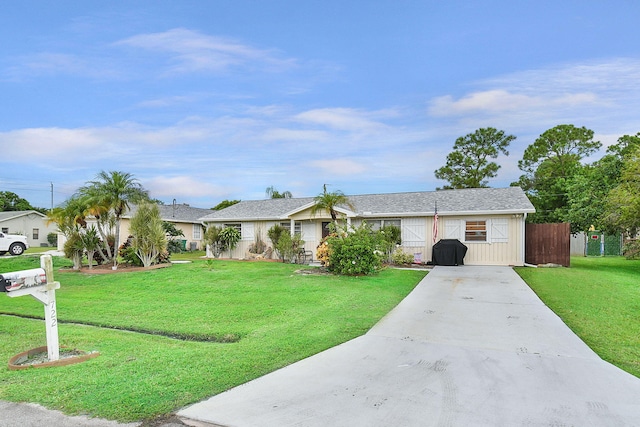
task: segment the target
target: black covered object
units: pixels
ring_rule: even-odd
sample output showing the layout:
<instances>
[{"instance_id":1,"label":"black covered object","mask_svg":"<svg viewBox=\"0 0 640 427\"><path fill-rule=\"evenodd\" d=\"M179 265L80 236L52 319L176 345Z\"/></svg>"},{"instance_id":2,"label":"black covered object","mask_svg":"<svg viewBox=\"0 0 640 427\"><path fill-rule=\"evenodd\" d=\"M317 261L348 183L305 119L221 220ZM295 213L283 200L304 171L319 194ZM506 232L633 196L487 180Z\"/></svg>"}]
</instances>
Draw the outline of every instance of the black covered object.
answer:
<instances>
[{"instance_id":1,"label":"black covered object","mask_svg":"<svg viewBox=\"0 0 640 427\"><path fill-rule=\"evenodd\" d=\"M467 251L467 247L457 239L442 239L435 244L432 249L432 263L435 265L451 266L460 265L464 265L463 261Z\"/></svg>"}]
</instances>

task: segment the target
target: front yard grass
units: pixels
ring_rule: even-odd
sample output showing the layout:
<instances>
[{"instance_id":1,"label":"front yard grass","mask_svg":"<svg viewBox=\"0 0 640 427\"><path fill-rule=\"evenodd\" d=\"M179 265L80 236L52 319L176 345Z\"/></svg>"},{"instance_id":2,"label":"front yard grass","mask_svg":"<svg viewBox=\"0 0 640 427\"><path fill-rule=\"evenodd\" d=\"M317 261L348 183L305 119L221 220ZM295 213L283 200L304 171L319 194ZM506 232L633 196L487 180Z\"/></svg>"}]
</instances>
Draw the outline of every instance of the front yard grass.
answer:
<instances>
[{"instance_id":1,"label":"front yard grass","mask_svg":"<svg viewBox=\"0 0 640 427\"><path fill-rule=\"evenodd\" d=\"M138 421L169 413L363 334L410 292L426 273L419 271L386 270L370 277L345 277L296 274L300 266L279 263L224 261L216 260L210 265L201 259L189 264L177 264L168 268L139 272L108 274L86 274L55 269L55 279L62 284L57 293L60 345L87 351L100 351L100 357L82 363L63 367L10 371L0 368L0 400L35 402L71 414L83 414L122 421ZM29 297L10 298L0 295L0 363L25 350L45 345L42 304ZM12 271L39 267L38 256L0 259L0 272ZM55 266L70 265L66 260L55 258Z\"/></svg>"},{"instance_id":2,"label":"front yard grass","mask_svg":"<svg viewBox=\"0 0 640 427\"><path fill-rule=\"evenodd\" d=\"M622 257L571 257L571 268L515 268L518 273L542 300L551 309L587 344L603 359L640 378L640 262L627 260Z\"/></svg>"}]
</instances>

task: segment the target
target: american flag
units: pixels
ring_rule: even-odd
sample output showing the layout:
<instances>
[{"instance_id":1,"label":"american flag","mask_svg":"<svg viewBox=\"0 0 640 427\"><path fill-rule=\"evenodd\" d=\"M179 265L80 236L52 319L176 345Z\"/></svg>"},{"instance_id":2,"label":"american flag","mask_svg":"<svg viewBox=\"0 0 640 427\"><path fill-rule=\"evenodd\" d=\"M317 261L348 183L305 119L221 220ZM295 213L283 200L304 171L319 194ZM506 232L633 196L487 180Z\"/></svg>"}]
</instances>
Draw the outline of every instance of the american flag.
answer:
<instances>
[{"instance_id":1,"label":"american flag","mask_svg":"<svg viewBox=\"0 0 640 427\"><path fill-rule=\"evenodd\" d=\"M438 217L437 208L437 204L436 202L435 209L433 227L433 242L435 243L437 239L438 235Z\"/></svg>"}]
</instances>

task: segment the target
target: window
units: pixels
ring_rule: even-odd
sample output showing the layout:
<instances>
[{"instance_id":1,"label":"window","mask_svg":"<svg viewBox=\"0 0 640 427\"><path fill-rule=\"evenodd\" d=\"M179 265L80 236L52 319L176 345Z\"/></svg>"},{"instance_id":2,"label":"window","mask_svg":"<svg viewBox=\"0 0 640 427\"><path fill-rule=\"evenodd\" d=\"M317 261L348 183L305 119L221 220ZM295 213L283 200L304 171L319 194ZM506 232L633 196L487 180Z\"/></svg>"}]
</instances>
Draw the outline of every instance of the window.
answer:
<instances>
[{"instance_id":1,"label":"window","mask_svg":"<svg viewBox=\"0 0 640 427\"><path fill-rule=\"evenodd\" d=\"M294 234L301 234L301 222L297 221L295 221L294 226ZM279 224L285 229L290 232L291 228L291 226L290 222L283 222Z\"/></svg>"},{"instance_id":2,"label":"window","mask_svg":"<svg viewBox=\"0 0 640 427\"><path fill-rule=\"evenodd\" d=\"M200 224L193 224L193 231L192 229L193 240L201 240L202 238L202 225Z\"/></svg>"},{"instance_id":3,"label":"window","mask_svg":"<svg viewBox=\"0 0 640 427\"><path fill-rule=\"evenodd\" d=\"M379 219L381 220L375 219L377 220L366 220L366 223L371 227L372 231L377 231L385 227L390 226L394 226L400 229L401 227L401 219Z\"/></svg>"},{"instance_id":4,"label":"window","mask_svg":"<svg viewBox=\"0 0 640 427\"><path fill-rule=\"evenodd\" d=\"M5 227L2 228L2 233L7 234L9 233L9 229Z\"/></svg>"},{"instance_id":5,"label":"window","mask_svg":"<svg viewBox=\"0 0 640 427\"><path fill-rule=\"evenodd\" d=\"M38 228L34 228L32 232L32 236L33 240L38 240L39 238L39 230Z\"/></svg>"},{"instance_id":6,"label":"window","mask_svg":"<svg viewBox=\"0 0 640 427\"><path fill-rule=\"evenodd\" d=\"M466 221L465 232L465 241L470 242L487 242L487 236L486 221Z\"/></svg>"},{"instance_id":7,"label":"window","mask_svg":"<svg viewBox=\"0 0 640 427\"><path fill-rule=\"evenodd\" d=\"M242 228L241 223L232 223L228 224L224 224L223 227L224 228L225 228L229 227L234 228L239 232L241 233L242 232Z\"/></svg>"}]
</instances>

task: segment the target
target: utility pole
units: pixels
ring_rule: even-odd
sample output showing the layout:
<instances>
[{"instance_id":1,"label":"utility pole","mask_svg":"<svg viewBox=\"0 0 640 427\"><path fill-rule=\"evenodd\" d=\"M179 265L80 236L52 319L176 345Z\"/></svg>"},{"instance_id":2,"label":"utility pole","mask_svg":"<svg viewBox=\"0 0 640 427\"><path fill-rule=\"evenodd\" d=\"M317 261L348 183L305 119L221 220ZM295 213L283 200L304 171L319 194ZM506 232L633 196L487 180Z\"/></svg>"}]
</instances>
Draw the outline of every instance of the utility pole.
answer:
<instances>
[{"instance_id":1,"label":"utility pole","mask_svg":"<svg viewBox=\"0 0 640 427\"><path fill-rule=\"evenodd\" d=\"M54 187L53 182L50 183L51 193L51 210L53 210L54 206Z\"/></svg>"}]
</instances>

